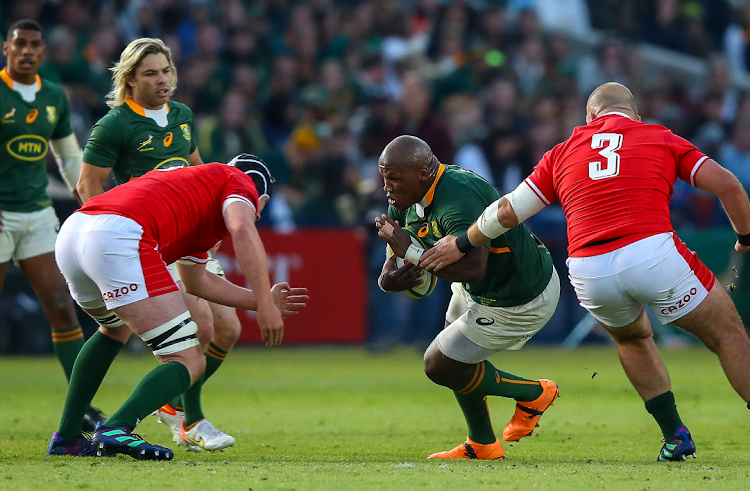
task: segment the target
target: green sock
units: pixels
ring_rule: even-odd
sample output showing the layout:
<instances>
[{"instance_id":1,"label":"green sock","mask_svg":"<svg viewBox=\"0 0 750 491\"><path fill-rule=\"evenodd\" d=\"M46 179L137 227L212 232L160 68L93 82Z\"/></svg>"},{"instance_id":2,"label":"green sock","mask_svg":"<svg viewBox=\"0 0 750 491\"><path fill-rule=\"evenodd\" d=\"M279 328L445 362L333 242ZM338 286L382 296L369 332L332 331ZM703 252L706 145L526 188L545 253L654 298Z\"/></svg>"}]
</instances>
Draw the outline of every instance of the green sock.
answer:
<instances>
[{"instance_id":1,"label":"green sock","mask_svg":"<svg viewBox=\"0 0 750 491\"><path fill-rule=\"evenodd\" d=\"M206 369L202 379L196 382L191 388L199 385L198 395L200 398L200 389L207 379L217 371L229 352L222 349L212 342L210 342L206 354ZM177 410L184 410L187 404L183 395L181 395L176 397L169 403L171 407ZM200 418L190 422L193 423L203 419L202 412Z\"/></svg>"},{"instance_id":2,"label":"green sock","mask_svg":"<svg viewBox=\"0 0 750 491\"><path fill-rule=\"evenodd\" d=\"M84 336L80 324L76 325L64 330L52 330L52 336L54 352L59 360L65 373L66 378L69 382L74 364L77 356L85 342Z\"/></svg>"},{"instance_id":3,"label":"green sock","mask_svg":"<svg viewBox=\"0 0 750 491\"><path fill-rule=\"evenodd\" d=\"M486 396L467 395L454 391L454 394L464 415L468 428L468 436L472 441L482 444L489 444L494 443L497 439L493 429L486 400Z\"/></svg>"},{"instance_id":4,"label":"green sock","mask_svg":"<svg viewBox=\"0 0 750 491\"><path fill-rule=\"evenodd\" d=\"M187 428L205 418L202 410L201 401L202 386L209 377L215 373L223 362L228 352L223 350L211 341L206 352L206 369L203 376L190 387L182 396L182 405L185 411L185 426Z\"/></svg>"},{"instance_id":5,"label":"green sock","mask_svg":"<svg viewBox=\"0 0 750 491\"><path fill-rule=\"evenodd\" d=\"M646 402L645 405L646 410L651 414L659 425L665 439L669 439L674 438L676 429L683 424L677 410L674 395L672 391L668 391Z\"/></svg>"},{"instance_id":6,"label":"green sock","mask_svg":"<svg viewBox=\"0 0 750 491\"><path fill-rule=\"evenodd\" d=\"M190 375L186 366L176 361L170 361L156 367L144 377L127 400L107 422L107 426L125 427L132 430L143 419L177 395L186 391L190 385Z\"/></svg>"},{"instance_id":7,"label":"green sock","mask_svg":"<svg viewBox=\"0 0 750 491\"><path fill-rule=\"evenodd\" d=\"M518 401L530 402L541 396L543 389L537 380L532 380L523 378L498 369L492 365L489 361L484 361L477 364L473 375L469 383L462 389L457 392L464 394L469 394L477 396L481 396L492 395L512 398Z\"/></svg>"},{"instance_id":8,"label":"green sock","mask_svg":"<svg viewBox=\"0 0 750 491\"><path fill-rule=\"evenodd\" d=\"M96 393L110 366L124 344L97 331L83 346L74 364L72 371L63 413L58 431L64 439L74 438L81 434L84 414Z\"/></svg>"}]
</instances>

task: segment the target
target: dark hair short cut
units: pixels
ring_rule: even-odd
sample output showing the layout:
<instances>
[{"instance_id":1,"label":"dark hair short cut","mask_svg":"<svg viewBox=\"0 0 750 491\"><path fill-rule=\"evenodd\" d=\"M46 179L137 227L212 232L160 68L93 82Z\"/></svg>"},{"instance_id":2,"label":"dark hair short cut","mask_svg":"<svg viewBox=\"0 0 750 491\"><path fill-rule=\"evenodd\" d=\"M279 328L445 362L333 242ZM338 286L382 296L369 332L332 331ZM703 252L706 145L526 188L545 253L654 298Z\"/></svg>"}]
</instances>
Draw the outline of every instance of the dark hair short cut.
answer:
<instances>
[{"instance_id":1,"label":"dark hair short cut","mask_svg":"<svg viewBox=\"0 0 750 491\"><path fill-rule=\"evenodd\" d=\"M12 24L8 30L6 40L9 40L13 36L13 32L17 30L32 30L40 32L42 34L42 38L44 41L44 32L42 26L36 21L32 19L21 19Z\"/></svg>"}]
</instances>

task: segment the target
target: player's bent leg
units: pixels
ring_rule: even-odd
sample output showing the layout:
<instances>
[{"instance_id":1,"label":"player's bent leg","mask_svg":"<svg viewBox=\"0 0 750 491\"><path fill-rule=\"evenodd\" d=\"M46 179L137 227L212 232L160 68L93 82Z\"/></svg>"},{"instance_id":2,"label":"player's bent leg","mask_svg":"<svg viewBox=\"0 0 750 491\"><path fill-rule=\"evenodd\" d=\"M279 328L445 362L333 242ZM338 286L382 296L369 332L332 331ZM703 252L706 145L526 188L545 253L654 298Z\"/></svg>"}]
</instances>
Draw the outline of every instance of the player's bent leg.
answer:
<instances>
[{"instance_id":1,"label":"player's bent leg","mask_svg":"<svg viewBox=\"0 0 750 491\"><path fill-rule=\"evenodd\" d=\"M180 292L193 320L197 325L198 329L197 333L197 337L204 350L213 336L215 328L213 315L209 304L206 300L190 294L186 292L182 286L181 281L176 282L180 288Z\"/></svg>"},{"instance_id":2,"label":"player's bent leg","mask_svg":"<svg viewBox=\"0 0 750 491\"><path fill-rule=\"evenodd\" d=\"M676 325L700 339L710 350L717 354L723 369L731 385L747 404L750 399L750 341L734 304L722 285L717 280L708 295L694 310L677 320L673 321Z\"/></svg>"},{"instance_id":3,"label":"player's bent leg","mask_svg":"<svg viewBox=\"0 0 750 491\"><path fill-rule=\"evenodd\" d=\"M616 343L621 363L630 381L645 403L646 410L651 414L660 427L665 442L657 460L684 460L686 454L695 454L695 446L686 427L684 426L677 409L674 395L671 390L669 374L654 342L651 325L645 310L642 310L634 322L621 327L613 327L599 322L611 335ZM682 437L687 433L687 441Z\"/></svg>"},{"instance_id":4,"label":"player's bent leg","mask_svg":"<svg viewBox=\"0 0 750 491\"><path fill-rule=\"evenodd\" d=\"M53 347L68 380L70 376L75 360L84 343L84 335L76 315L74 302L71 297L66 283L55 262L54 253L50 252L21 260L19 264L41 302L46 315L50 322L52 329Z\"/></svg>"},{"instance_id":5,"label":"player's bent leg","mask_svg":"<svg viewBox=\"0 0 750 491\"><path fill-rule=\"evenodd\" d=\"M670 381L668 371L658 351L654 341L651 325L645 310L641 310L637 318L632 322L621 327L611 327L600 321L601 325L609 332L616 344L621 363L630 381L643 400L647 401L670 390Z\"/></svg>"},{"instance_id":6,"label":"player's bent leg","mask_svg":"<svg viewBox=\"0 0 750 491\"><path fill-rule=\"evenodd\" d=\"M178 445L185 446L188 451L213 451L222 450L234 444L235 439L231 436L216 429L214 425L205 419L202 409L201 398L202 386L205 382L219 367L223 362L227 354L239 337L241 330L241 326L235 309L214 303L209 303L214 321L214 336L206 350L206 370L202 378L197 381L182 395L185 411L179 429ZM163 414L167 408L159 409L160 418L177 424L178 414L173 417ZM174 432L172 423L169 428Z\"/></svg>"},{"instance_id":7,"label":"player's bent leg","mask_svg":"<svg viewBox=\"0 0 750 491\"><path fill-rule=\"evenodd\" d=\"M147 342L162 363L143 378L129 398L110 419L107 425L97 429L92 440L98 454L124 453L137 459L158 460L170 460L174 453L165 447L150 444L131 431L145 417L188 388L202 373L205 367L205 360L196 337L197 327L190 317L181 296L177 291L158 296L147 298L116 309L117 314L140 336Z\"/></svg>"}]
</instances>

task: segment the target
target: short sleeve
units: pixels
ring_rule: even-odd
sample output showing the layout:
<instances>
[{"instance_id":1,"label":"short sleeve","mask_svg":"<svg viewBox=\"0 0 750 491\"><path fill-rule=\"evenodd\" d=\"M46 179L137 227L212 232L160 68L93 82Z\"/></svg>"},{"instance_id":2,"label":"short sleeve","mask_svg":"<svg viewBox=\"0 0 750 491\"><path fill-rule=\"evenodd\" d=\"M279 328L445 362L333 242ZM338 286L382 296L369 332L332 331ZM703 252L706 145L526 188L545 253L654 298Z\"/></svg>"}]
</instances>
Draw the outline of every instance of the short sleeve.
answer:
<instances>
[{"instance_id":1,"label":"short sleeve","mask_svg":"<svg viewBox=\"0 0 750 491\"><path fill-rule=\"evenodd\" d=\"M529 186L547 206L558 199L554 188L553 171L553 149L545 153L530 175L524 180Z\"/></svg>"},{"instance_id":2,"label":"short sleeve","mask_svg":"<svg viewBox=\"0 0 750 491\"><path fill-rule=\"evenodd\" d=\"M681 137L669 132L667 136L667 144L675 157L675 161L677 166L677 174L679 178L695 187L695 174L700 167L709 157L704 154L693 144Z\"/></svg>"},{"instance_id":3,"label":"short sleeve","mask_svg":"<svg viewBox=\"0 0 750 491\"><path fill-rule=\"evenodd\" d=\"M245 202L257 210L259 197L254 182L251 178L235 168L227 166L221 166L226 167L225 171L229 172L228 178L223 190L221 199L222 205L222 214L231 201L240 201ZM210 165L222 165L220 164L207 164Z\"/></svg>"},{"instance_id":4,"label":"short sleeve","mask_svg":"<svg viewBox=\"0 0 750 491\"><path fill-rule=\"evenodd\" d=\"M119 159L120 153L120 144L118 136L118 130L114 124L107 124L114 119L107 115L94 125L88 141L84 149L83 161L94 166L111 168L115 167Z\"/></svg>"},{"instance_id":5,"label":"short sleeve","mask_svg":"<svg viewBox=\"0 0 750 491\"><path fill-rule=\"evenodd\" d=\"M73 131L70 120L70 107L66 96L63 90L60 88L60 103L58 107L59 111L60 111L56 126L50 138L53 140L64 138L73 133Z\"/></svg>"},{"instance_id":6,"label":"short sleeve","mask_svg":"<svg viewBox=\"0 0 750 491\"><path fill-rule=\"evenodd\" d=\"M484 211L489 204L488 200L484 199L477 193L468 192L459 199L454 199L450 200L450 205L443 210L440 217L440 224L442 229L446 235L450 235L459 236L469 228Z\"/></svg>"}]
</instances>

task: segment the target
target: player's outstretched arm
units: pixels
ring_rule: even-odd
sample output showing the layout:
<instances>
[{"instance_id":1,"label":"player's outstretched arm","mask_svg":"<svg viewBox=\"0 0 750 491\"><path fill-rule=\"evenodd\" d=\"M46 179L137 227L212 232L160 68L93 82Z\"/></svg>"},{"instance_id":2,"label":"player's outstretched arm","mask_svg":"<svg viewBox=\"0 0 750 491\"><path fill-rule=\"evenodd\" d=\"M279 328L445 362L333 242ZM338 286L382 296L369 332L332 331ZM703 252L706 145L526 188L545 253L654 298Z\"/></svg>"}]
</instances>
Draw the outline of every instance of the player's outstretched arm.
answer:
<instances>
[{"instance_id":1,"label":"player's outstretched arm","mask_svg":"<svg viewBox=\"0 0 750 491\"><path fill-rule=\"evenodd\" d=\"M428 271L437 272L461 259L464 255L474 248L482 246L492 239L498 237L536 213L543 209L546 205L526 183L522 182L515 190L490 204L466 232L459 237L448 236L442 239L432 248L423 255L419 264L423 268Z\"/></svg>"},{"instance_id":2,"label":"player's outstretched arm","mask_svg":"<svg viewBox=\"0 0 750 491\"><path fill-rule=\"evenodd\" d=\"M276 346L281 344L283 336L283 320L273 301L267 265L267 257L255 223L256 218L255 211L251 206L243 202L236 201L229 204L224 212L224 218L227 229L231 235L237 260L244 275L254 292L257 305L257 319L265 346Z\"/></svg>"},{"instance_id":3,"label":"player's outstretched arm","mask_svg":"<svg viewBox=\"0 0 750 491\"><path fill-rule=\"evenodd\" d=\"M83 204L93 197L104 193L103 183L111 173L112 169L108 167L99 167L82 161L80 173L76 187L77 192Z\"/></svg>"},{"instance_id":4,"label":"player's outstretched arm","mask_svg":"<svg viewBox=\"0 0 750 491\"><path fill-rule=\"evenodd\" d=\"M747 194L739 180L730 172L711 159L707 159L696 172L695 179L695 186L699 189L716 195L721 202L738 237L735 248L738 252L746 253L750 248L750 207Z\"/></svg>"}]
</instances>

